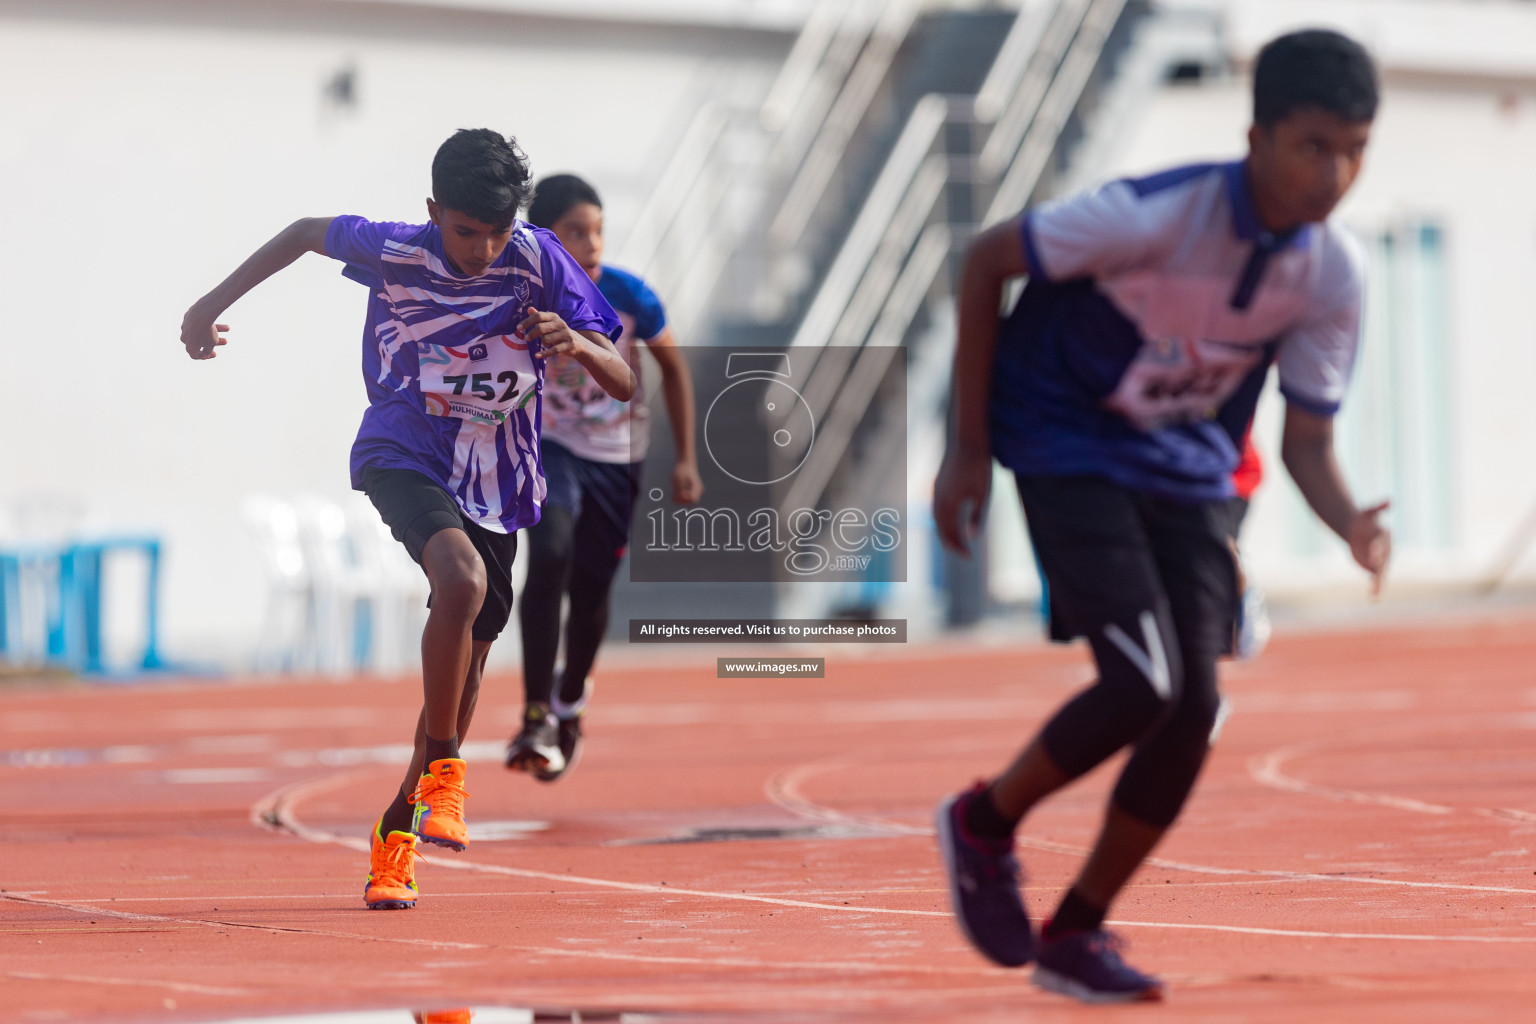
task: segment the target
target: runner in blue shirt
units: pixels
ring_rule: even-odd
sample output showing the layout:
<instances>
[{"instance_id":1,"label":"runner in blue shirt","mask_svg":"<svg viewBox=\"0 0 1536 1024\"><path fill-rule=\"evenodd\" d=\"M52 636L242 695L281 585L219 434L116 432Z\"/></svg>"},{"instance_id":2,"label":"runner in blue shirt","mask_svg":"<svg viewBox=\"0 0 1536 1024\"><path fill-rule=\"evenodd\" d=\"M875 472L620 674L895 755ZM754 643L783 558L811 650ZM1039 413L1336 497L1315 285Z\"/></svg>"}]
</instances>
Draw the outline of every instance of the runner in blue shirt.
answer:
<instances>
[{"instance_id":1,"label":"runner in blue shirt","mask_svg":"<svg viewBox=\"0 0 1536 1024\"><path fill-rule=\"evenodd\" d=\"M1113 899L1177 817L1200 771L1218 724L1217 658L1230 651L1238 592L1225 511L1242 432L1273 362L1286 403L1283 460L1309 504L1379 584L1391 546L1378 506L1357 507L1333 459L1333 418L1344 396L1359 339L1363 260L1360 244L1328 218L1359 172L1379 98L1374 65L1360 45L1336 33L1313 30L1276 38L1257 57L1248 155L1243 161L1182 167L1041 205L980 235L969 252L960 284L954 407L957 428L935 485L934 514L944 544L966 553L987 501L993 456L1013 473L1049 589L1053 639L1087 638L1100 677L1058 711L1002 775L944 802L938 814L939 837L960 927L982 954L1007 967L1036 961L1035 983L1091 1002L1161 998L1161 982L1125 964L1102 923ZM1119 779L1093 852L1037 941L1020 899L1012 835L1034 804L1128 746L1134 749ZM1026 273L1030 279L1012 315L997 321L1003 282Z\"/></svg>"},{"instance_id":2,"label":"runner in blue shirt","mask_svg":"<svg viewBox=\"0 0 1536 1024\"><path fill-rule=\"evenodd\" d=\"M649 442L649 411L644 401L616 402L575 359L551 359L544 398L541 450L549 491L542 520L528 531L529 564L520 613L526 707L522 728L509 744L506 765L548 783L572 767L580 751L583 715L591 690L590 674L607 625L611 585L628 545L632 508ZM694 504L703 492L695 455L693 389L687 365L678 349L660 299L645 281L629 272L602 262L604 248L602 203L594 187L574 174L555 174L539 181L527 215L531 223L551 229L617 312L624 329L615 346L637 375L641 374L640 342L650 351L658 365L676 452L671 478L674 502ZM557 686L554 674L561 633L561 610L566 598L565 659Z\"/></svg>"},{"instance_id":3,"label":"runner in blue shirt","mask_svg":"<svg viewBox=\"0 0 1536 1024\"><path fill-rule=\"evenodd\" d=\"M212 359L225 341L221 313L247 292L309 251L342 260L345 275L369 287L362 365L369 402L352 451L351 484L367 493L396 537L423 568L431 585L430 611L422 639L424 706L416 728L414 754L404 782L373 830L365 903L369 908L396 909L415 906L414 855L417 839L461 851L468 840L463 815L465 765L458 748L470 725L486 656L510 617L516 530L537 523L546 492L537 437L546 361L557 356L577 361L607 394L622 402L633 394L637 380L613 346L621 325L607 302L552 234L515 219L530 190L526 159L513 141L487 129L458 131L435 154L426 224L377 223L351 216L300 219L272 239L186 312L180 339L193 359Z\"/></svg>"}]
</instances>

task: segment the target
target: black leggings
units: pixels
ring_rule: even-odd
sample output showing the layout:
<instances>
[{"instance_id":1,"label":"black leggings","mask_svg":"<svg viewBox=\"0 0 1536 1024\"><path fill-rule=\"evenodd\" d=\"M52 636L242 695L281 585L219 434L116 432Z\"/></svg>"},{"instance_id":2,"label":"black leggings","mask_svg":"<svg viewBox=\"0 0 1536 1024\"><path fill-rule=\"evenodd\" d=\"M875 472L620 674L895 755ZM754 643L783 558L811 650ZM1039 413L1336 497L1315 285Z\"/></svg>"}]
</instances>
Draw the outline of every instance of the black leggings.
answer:
<instances>
[{"instance_id":1,"label":"black leggings","mask_svg":"<svg viewBox=\"0 0 1536 1024\"><path fill-rule=\"evenodd\" d=\"M579 701L605 632L609 615L609 595L615 573L605 565L590 566L591 559L575 559L576 523L568 509L546 505L540 522L528 530L529 569L519 609L524 653L523 672L526 702L548 704L554 692L553 672L558 650L563 597L569 594L570 606L565 629L565 665L559 693L560 702L571 705Z\"/></svg>"},{"instance_id":2,"label":"black leggings","mask_svg":"<svg viewBox=\"0 0 1536 1024\"><path fill-rule=\"evenodd\" d=\"M1062 707L1043 729L1042 742L1055 764L1070 777L1081 776L1129 744L1135 748L1115 788L1112 800L1128 815L1162 829L1175 821L1205 761L1219 709L1216 660L1230 649L1237 594L1235 561L1228 544L1224 503L1180 504L1149 497L1095 477L1017 477L1032 539L1050 587L1053 639L1088 638L1100 678Z\"/></svg>"}]
</instances>

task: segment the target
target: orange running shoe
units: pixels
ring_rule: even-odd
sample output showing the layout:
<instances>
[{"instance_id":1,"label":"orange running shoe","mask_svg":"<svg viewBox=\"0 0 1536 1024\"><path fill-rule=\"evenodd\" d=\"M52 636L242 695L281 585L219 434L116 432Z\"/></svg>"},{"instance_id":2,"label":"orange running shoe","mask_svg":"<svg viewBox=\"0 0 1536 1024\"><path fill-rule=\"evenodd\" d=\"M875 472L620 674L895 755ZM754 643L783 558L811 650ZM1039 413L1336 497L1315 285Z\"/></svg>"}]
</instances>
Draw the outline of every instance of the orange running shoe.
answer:
<instances>
[{"instance_id":1,"label":"orange running shoe","mask_svg":"<svg viewBox=\"0 0 1536 1024\"><path fill-rule=\"evenodd\" d=\"M465 850L468 839L464 816L466 762L459 758L445 758L430 763L420 779L413 797L415 808L412 828L417 838L425 842L459 851Z\"/></svg>"},{"instance_id":2,"label":"orange running shoe","mask_svg":"<svg viewBox=\"0 0 1536 1024\"><path fill-rule=\"evenodd\" d=\"M416 1024L472 1024L473 1016L473 1008L458 1008L460 1009L425 1011L413 1011L413 1019Z\"/></svg>"},{"instance_id":3,"label":"orange running shoe","mask_svg":"<svg viewBox=\"0 0 1536 1024\"><path fill-rule=\"evenodd\" d=\"M365 904L370 909L413 909L419 892L414 882L414 861L416 854L416 836L402 831L391 831L386 839L381 833L382 818L373 831L370 850L370 869L364 892Z\"/></svg>"}]
</instances>

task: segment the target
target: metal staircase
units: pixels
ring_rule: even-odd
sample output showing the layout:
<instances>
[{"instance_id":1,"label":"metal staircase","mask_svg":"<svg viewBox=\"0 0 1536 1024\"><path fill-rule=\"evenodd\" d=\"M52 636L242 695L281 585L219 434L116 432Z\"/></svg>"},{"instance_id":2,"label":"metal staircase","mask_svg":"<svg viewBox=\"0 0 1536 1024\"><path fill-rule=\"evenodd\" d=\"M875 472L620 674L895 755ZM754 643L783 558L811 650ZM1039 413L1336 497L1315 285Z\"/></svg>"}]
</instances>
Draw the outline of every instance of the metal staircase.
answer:
<instances>
[{"instance_id":1,"label":"metal staircase","mask_svg":"<svg viewBox=\"0 0 1536 1024\"><path fill-rule=\"evenodd\" d=\"M692 340L710 324L740 316L758 294L720 286L722 275L740 260L743 242L766 233L780 250L794 252L806 223L845 154L850 135L865 119L870 104L913 23L918 0L822 0L812 12L761 105L750 107L716 95L706 99L689 123L614 261L648 279L667 300L671 316L682 337ZM756 273L762 258L747 257Z\"/></svg>"}]
</instances>

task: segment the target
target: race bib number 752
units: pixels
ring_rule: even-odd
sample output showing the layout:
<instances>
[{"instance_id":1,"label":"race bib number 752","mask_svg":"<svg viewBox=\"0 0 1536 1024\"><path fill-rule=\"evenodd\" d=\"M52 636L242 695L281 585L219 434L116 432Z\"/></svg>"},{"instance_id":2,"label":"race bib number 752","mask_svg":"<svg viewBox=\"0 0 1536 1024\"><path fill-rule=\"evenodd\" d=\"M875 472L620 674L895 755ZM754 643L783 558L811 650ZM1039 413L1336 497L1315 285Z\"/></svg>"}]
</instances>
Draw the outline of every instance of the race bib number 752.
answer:
<instances>
[{"instance_id":1,"label":"race bib number 752","mask_svg":"<svg viewBox=\"0 0 1536 1024\"><path fill-rule=\"evenodd\" d=\"M483 338L466 346L457 347L433 346L423 352L420 358L420 385L427 414L452 417L481 423L500 424L513 411L525 405L537 389L538 377L526 345L508 334Z\"/></svg>"}]
</instances>

